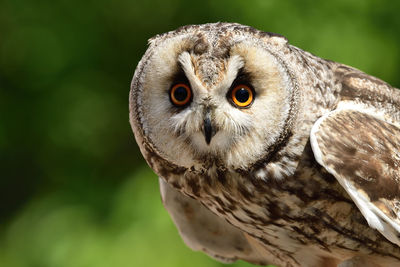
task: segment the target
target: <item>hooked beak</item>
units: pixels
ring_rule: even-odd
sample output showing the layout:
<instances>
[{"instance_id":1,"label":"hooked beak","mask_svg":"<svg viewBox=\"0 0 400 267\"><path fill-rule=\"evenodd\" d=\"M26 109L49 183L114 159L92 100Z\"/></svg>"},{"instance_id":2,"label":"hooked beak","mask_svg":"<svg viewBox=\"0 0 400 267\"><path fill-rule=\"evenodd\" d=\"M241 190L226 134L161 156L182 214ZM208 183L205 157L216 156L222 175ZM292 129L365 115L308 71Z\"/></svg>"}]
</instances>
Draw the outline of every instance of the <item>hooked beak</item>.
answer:
<instances>
[{"instance_id":1,"label":"hooked beak","mask_svg":"<svg viewBox=\"0 0 400 267\"><path fill-rule=\"evenodd\" d=\"M204 132L205 140L208 146L210 144L212 137L216 134L215 127L213 128L210 111L208 110L205 115L204 120L204 129L203 127Z\"/></svg>"}]
</instances>

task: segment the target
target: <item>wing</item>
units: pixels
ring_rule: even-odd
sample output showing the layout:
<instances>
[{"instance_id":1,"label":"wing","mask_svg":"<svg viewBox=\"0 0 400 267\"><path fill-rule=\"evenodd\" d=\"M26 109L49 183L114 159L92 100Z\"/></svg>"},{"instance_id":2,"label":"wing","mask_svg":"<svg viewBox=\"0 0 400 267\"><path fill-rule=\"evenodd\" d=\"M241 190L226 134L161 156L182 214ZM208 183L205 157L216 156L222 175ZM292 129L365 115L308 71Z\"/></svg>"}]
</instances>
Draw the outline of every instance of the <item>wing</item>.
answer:
<instances>
[{"instance_id":1,"label":"wing","mask_svg":"<svg viewBox=\"0 0 400 267\"><path fill-rule=\"evenodd\" d=\"M259 247L256 240L255 240L227 222L214 214L197 201L189 197L184 195L159 178L162 199L165 207L170 214L180 234L184 241L191 249L203 251L213 258L226 263L230 263L235 261L241 259L260 265L266 265L268 260L265 256L269 255Z\"/></svg>"},{"instance_id":2,"label":"wing","mask_svg":"<svg viewBox=\"0 0 400 267\"><path fill-rule=\"evenodd\" d=\"M376 229L392 242L400 246L400 135L400 128L384 119L384 117L372 114L361 108L359 110L351 109L344 109L332 111L319 119L313 127L310 136L312 148L316 159L329 172L334 175L339 182L345 189L358 207L370 226Z\"/></svg>"}]
</instances>

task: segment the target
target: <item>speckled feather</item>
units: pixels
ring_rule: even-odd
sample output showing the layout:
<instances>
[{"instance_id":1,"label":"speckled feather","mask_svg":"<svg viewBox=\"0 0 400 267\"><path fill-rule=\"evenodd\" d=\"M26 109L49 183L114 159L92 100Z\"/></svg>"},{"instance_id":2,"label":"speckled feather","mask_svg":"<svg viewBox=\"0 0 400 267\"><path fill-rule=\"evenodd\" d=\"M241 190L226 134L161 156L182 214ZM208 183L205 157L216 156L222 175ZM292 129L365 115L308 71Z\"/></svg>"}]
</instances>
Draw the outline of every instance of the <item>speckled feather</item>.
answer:
<instances>
[{"instance_id":1,"label":"speckled feather","mask_svg":"<svg viewBox=\"0 0 400 267\"><path fill-rule=\"evenodd\" d=\"M318 118L340 108L352 107L364 122L378 128L370 135L375 137L384 132L388 135L380 141L387 142L390 135L398 131L400 98L397 91L379 79L369 76L353 68L319 58L289 44L283 36L259 31L247 26L227 23L185 26L175 31L156 36L150 40L150 46L137 67L132 83L130 98L130 120L139 147L150 167L167 183L163 200L185 241L190 247L201 250L221 260L244 259L257 264L273 263L282 266L334 266L355 256L386 266L400 265L400 248L368 225L359 209L340 182L342 178L351 181L372 200L378 194L371 184L375 183L388 190L388 185L398 184L396 168L383 175L367 163L361 164L363 158L348 154L352 161L340 157L343 144L354 135L352 131L357 128L360 134L366 131L347 117L339 122L334 120L319 125L320 141L310 144L310 131ZM224 103L225 95L240 69L244 70L252 81L258 96L249 110L236 110ZM175 77L183 73L189 80L195 95L192 105L185 111L171 108L167 98L168 90ZM210 224L215 223L216 229L225 223L243 246L235 246L235 242L222 242L230 239L228 230L220 235L202 229L199 220L179 215L183 203L188 203L202 214L207 214ZM200 138L202 113L211 108L215 112L214 117L219 130L208 147ZM399 207L394 201L400 196L393 185L392 199L386 199L387 195L382 195L374 205L394 220L391 207ZM344 172L358 163L367 168L360 170L375 174L370 184L353 182L358 178ZM399 155L395 153L396 144L386 146L386 152L371 145L366 153L378 153L379 165ZM321 143L323 157L332 168L324 168L325 161L316 162L313 151ZM341 124L349 125L348 131L341 134ZM206 244L221 244L218 251ZM196 231L204 233L205 240L199 239ZM172 194L178 201L167 201ZM248 123L249 118L254 118L255 124ZM331 169L340 170L340 177Z\"/></svg>"}]
</instances>

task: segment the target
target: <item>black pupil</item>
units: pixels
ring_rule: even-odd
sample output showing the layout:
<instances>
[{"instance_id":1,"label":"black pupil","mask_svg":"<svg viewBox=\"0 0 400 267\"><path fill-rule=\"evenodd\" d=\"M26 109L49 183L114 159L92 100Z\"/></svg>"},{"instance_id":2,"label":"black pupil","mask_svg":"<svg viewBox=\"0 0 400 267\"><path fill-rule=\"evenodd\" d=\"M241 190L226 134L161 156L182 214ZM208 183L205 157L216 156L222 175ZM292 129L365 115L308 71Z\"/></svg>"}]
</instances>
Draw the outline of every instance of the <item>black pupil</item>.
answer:
<instances>
[{"instance_id":1,"label":"black pupil","mask_svg":"<svg viewBox=\"0 0 400 267\"><path fill-rule=\"evenodd\" d=\"M243 88L238 89L235 93L235 97L239 102L244 103L249 100L250 95L247 89Z\"/></svg>"},{"instance_id":2,"label":"black pupil","mask_svg":"<svg viewBox=\"0 0 400 267\"><path fill-rule=\"evenodd\" d=\"M174 96L177 101L182 102L186 100L188 96L188 93L186 88L182 86L177 88L176 88L174 92Z\"/></svg>"}]
</instances>

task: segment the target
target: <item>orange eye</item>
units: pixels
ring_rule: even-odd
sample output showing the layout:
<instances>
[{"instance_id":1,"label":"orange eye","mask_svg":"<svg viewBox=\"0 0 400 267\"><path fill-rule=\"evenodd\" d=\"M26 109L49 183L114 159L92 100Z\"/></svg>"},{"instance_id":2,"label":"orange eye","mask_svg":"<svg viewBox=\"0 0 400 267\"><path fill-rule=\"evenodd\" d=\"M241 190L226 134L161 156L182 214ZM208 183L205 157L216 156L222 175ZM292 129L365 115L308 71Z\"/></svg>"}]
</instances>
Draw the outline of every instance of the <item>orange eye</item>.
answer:
<instances>
[{"instance_id":1,"label":"orange eye","mask_svg":"<svg viewBox=\"0 0 400 267\"><path fill-rule=\"evenodd\" d=\"M190 88L187 84L182 83L178 83L174 85L173 85L170 91L170 99L172 103L176 106L181 107L186 105L191 101L192 97L192 92Z\"/></svg>"},{"instance_id":2,"label":"orange eye","mask_svg":"<svg viewBox=\"0 0 400 267\"><path fill-rule=\"evenodd\" d=\"M249 106L253 101L254 97L253 90L248 86L243 84L239 84L234 87L231 92L231 98L233 102L237 107L244 108Z\"/></svg>"}]
</instances>

